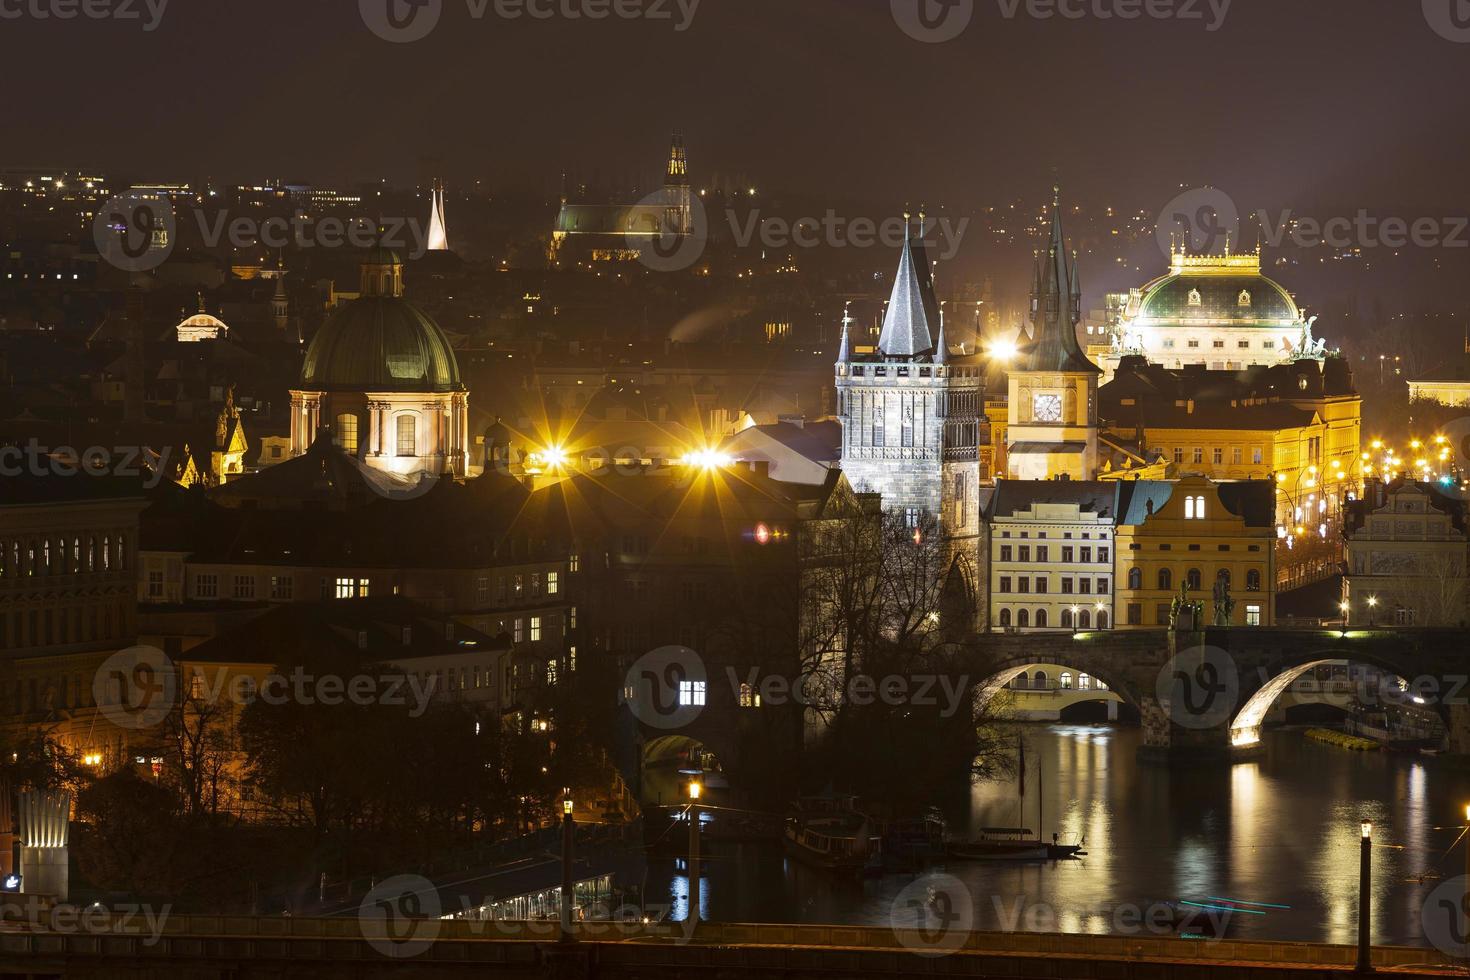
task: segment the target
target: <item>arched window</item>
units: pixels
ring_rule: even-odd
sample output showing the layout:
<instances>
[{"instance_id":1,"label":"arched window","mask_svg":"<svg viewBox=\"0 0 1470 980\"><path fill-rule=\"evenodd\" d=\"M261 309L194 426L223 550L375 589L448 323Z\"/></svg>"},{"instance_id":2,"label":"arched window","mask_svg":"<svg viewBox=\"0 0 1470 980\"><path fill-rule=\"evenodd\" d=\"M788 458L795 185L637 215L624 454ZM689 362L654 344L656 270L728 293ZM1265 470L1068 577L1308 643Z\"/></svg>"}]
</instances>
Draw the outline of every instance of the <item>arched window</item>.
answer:
<instances>
[{"instance_id":1,"label":"arched window","mask_svg":"<svg viewBox=\"0 0 1470 980\"><path fill-rule=\"evenodd\" d=\"M1062 671L1060 675L1060 688L1063 690L1070 690L1072 687L1072 674L1068 671Z\"/></svg>"},{"instance_id":2,"label":"arched window","mask_svg":"<svg viewBox=\"0 0 1470 980\"><path fill-rule=\"evenodd\" d=\"M398 415L396 422L396 455L401 456L418 456L416 446L416 417L411 414Z\"/></svg>"},{"instance_id":3,"label":"arched window","mask_svg":"<svg viewBox=\"0 0 1470 980\"><path fill-rule=\"evenodd\" d=\"M1089 611L1084 609L1078 613L1078 629L1086 629L1090 628L1091 619Z\"/></svg>"},{"instance_id":4,"label":"arched window","mask_svg":"<svg viewBox=\"0 0 1470 980\"><path fill-rule=\"evenodd\" d=\"M1195 519L1195 498L1188 495L1185 499L1185 519L1190 520Z\"/></svg>"},{"instance_id":5,"label":"arched window","mask_svg":"<svg viewBox=\"0 0 1470 980\"><path fill-rule=\"evenodd\" d=\"M1077 681L1079 691L1087 691L1091 689L1091 676L1085 673L1079 673Z\"/></svg>"},{"instance_id":6,"label":"arched window","mask_svg":"<svg viewBox=\"0 0 1470 980\"><path fill-rule=\"evenodd\" d=\"M1033 686L1039 690L1045 690L1047 682L1047 675L1045 671L1037 670L1033 677Z\"/></svg>"},{"instance_id":7,"label":"arched window","mask_svg":"<svg viewBox=\"0 0 1470 980\"><path fill-rule=\"evenodd\" d=\"M1261 576L1258 570L1252 569L1247 571L1246 578L1246 587L1247 591L1259 591L1261 587Z\"/></svg>"},{"instance_id":8,"label":"arched window","mask_svg":"<svg viewBox=\"0 0 1470 980\"><path fill-rule=\"evenodd\" d=\"M1029 613L1027 609L1022 609L1017 612L1017 623L1018 627L1025 628L1029 627Z\"/></svg>"},{"instance_id":9,"label":"arched window","mask_svg":"<svg viewBox=\"0 0 1470 980\"><path fill-rule=\"evenodd\" d=\"M1206 518L1205 499L1202 495L1195 498L1195 517L1202 520Z\"/></svg>"},{"instance_id":10,"label":"arched window","mask_svg":"<svg viewBox=\"0 0 1470 980\"><path fill-rule=\"evenodd\" d=\"M1001 608L999 615L999 624L1003 627L1009 627L1012 621L1011 612L1009 608Z\"/></svg>"},{"instance_id":11,"label":"arched window","mask_svg":"<svg viewBox=\"0 0 1470 980\"><path fill-rule=\"evenodd\" d=\"M1134 567L1129 569L1127 581L1128 581L1128 588L1137 590L1142 588L1142 571L1139 567Z\"/></svg>"},{"instance_id":12,"label":"arched window","mask_svg":"<svg viewBox=\"0 0 1470 980\"><path fill-rule=\"evenodd\" d=\"M1157 580L1159 590L1168 591L1172 590L1172 577L1171 570L1167 568L1161 568L1158 572Z\"/></svg>"},{"instance_id":13,"label":"arched window","mask_svg":"<svg viewBox=\"0 0 1470 980\"><path fill-rule=\"evenodd\" d=\"M358 449L358 419L356 415L348 413L337 415L335 422L334 441L338 447L348 454L355 454Z\"/></svg>"},{"instance_id":14,"label":"arched window","mask_svg":"<svg viewBox=\"0 0 1470 980\"><path fill-rule=\"evenodd\" d=\"M1048 625L1048 614L1046 609L1041 609L1036 611L1035 620L1035 625L1039 628L1046 628Z\"/></svg>"},{"instance_id":15,"label":"arched window","mask_svg":"<svg viewBox=\"0 0 1470 980\"><path fill-rule=\"evenodd\" d=\"M1064 628L1072 628L1072 614L1070 609L1063 609L1061 613L1061 626Z\"/></svg>"},{"instance_id":16,"label":"arched window","mask_svg":"<svg viewBox=\"0 0 1470 980\"><path fill-rule=\"evenodd\" d=\"M1104 630L1108 629L1109 621L1107 612L1099 610L1097 618L1097 629Z\"/></svg>"},{"instance_id":17,"label":"arched window","mask_svg":"<svg viewBox=\"0 0 1470 980\"><path fill-rule=\"evenodd\" d=\"M1197 568L1192 568L1188 570L1186 579L1189 589L1198 591L1201 587L1202 579L1200 570Z\"/></svg>"}]
</instances>

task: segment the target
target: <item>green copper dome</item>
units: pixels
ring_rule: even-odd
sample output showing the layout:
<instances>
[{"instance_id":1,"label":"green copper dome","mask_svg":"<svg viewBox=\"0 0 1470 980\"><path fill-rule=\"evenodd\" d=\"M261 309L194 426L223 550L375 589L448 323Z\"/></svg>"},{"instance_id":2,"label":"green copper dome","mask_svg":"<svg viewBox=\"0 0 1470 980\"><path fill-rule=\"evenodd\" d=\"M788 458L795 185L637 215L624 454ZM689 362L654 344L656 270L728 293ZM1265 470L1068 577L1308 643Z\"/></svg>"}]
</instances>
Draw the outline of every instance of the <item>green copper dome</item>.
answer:
<instances>
[{"instance_id":1,"label":"green copper dome","mask_svg":"<svg viewBox=\"0 0 1470 980\"><path fill-rule=\"evenodd\" d=\"M447 392L463 390L456 359L446 335L434 320L412 303L394 295L365 295L338 309L314 336L306 355L302 371L302 389L317 391L392 392Z\"/></svg>"},{"instance_id":2,"label":"green copper dome","mask_svg":"<svg viewBox=\"0 0 1470 980\"><path fill-rule=\"evenodd\" d=\"M1146 286L1138 315L1162 321L1206 320L1215 323L1296 323L1300 318L1300 311L1285 289L1264 275L1185 275L1166 276Z\"/></svg>"}]
</instances>

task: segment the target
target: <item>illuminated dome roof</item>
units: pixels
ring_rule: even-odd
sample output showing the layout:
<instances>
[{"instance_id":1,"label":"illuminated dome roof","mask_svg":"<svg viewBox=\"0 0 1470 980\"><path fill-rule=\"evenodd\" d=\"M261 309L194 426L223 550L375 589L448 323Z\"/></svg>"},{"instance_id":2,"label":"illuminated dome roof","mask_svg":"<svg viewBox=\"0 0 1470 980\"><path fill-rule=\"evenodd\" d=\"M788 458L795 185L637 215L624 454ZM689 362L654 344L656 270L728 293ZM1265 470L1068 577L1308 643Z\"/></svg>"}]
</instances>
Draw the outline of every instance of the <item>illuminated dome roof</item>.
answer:
<instances>
[{"instance_id":1,"label":"illuminated dome roof","mask_svg":"<svg viewBox=\"0 0 1470 980\"><path fill-rule=\"evenodd\" d=\"M363 295L337 310L318 331L307 351L302 371L301 388L313 391L393 392L447 392L464 390L449 339L433 318L402 297L401 260L390 250L379 248L368 253L362 265Z\"/></svg>"},{"instance_id":2,"label":"illuminated dome roof","mask_svg":"<svg viewBox=\"0 0 1470 980\"><path fill-rule=\"evenodd\" d=\"M1303 315L1288 291L1261 273L1259 255L1191 256L1176 254L1169 274L1146 285L1130 306L1128 318L1146 318L1154 322L1228 324L1273 326L1299 323Z\"/></svg>"}]
</instances>

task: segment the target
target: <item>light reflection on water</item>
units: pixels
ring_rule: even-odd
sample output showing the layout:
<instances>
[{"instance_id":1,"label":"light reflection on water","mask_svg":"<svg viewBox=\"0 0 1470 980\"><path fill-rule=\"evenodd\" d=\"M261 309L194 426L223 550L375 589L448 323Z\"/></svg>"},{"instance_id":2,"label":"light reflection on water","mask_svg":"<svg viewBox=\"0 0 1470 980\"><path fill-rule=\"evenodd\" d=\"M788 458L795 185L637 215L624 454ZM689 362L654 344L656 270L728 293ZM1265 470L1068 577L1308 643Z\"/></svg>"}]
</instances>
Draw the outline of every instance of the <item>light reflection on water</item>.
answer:
<instances>
[{"instance_id":1,"label":"light reflection on water","mask_svg":"<svg viewBox=\"0 0 1470 980\"><path fill-rule=\"evenodd\" d=\"M1357 929L1359 825L1364 818L1374 823L1373 935L1376 943L1423 945L1419 903L1438 881L1424 872L1451 877L1463 872L1463 850L1448 852L1467 793L1467 778L1435 759L1387 753L1353 753L1307 740L1298 732L1267 733L1258 759L1228 767L1170 769L1136 762L1140 730L1098 725L1025 726L1027 752L1026 797L1018 799L1016 779L975 786L965 812L951 817L951 830L989 826L1037 827L1038 790L1042 793L1043 837L1058 833L1065 844L1086 838L1086 859L1059 863L957 863L941 869L965 882L974 898L976 928L1104 933L1116 931L1123 905L1145 907L1155 901L1224 899L1256 903L1261 914L1231 916L1231 937L1354 943ZM707 856L701 906L711 920L889 925L894 901L914 875L891 875L865 881L839 879L786 858L777 845L717 848ZM688 881L667 861L649 866L649 902L673 900L680 918Z\"/></svg>"}]
</instances>

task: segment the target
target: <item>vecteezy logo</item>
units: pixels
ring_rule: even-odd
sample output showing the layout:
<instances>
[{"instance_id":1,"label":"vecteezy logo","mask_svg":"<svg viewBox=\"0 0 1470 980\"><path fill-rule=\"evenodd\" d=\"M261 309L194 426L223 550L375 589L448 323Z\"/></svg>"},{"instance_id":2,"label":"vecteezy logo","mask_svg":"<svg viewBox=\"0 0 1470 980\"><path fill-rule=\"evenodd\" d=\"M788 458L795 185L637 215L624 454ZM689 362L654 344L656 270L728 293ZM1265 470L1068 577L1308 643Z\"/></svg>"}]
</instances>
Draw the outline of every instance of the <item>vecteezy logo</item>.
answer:
<instances>
[{"instance_id":1,"label":"vecteezy logo","mask_svg":"<svg viewBox=\"0 0 1470 980\"><path fill-rule=\"evenodd\" d=\"M1470 43L1470 0L1421 0L1425 17L1432 29L1443 38L1456 43Z\"/></svg>"},{"instance_id":2,"label":"vecteezy logo","mask_svg":"<svg viewBox=\"0 0 1470 980\"><path fill-rule=\"evenodd\" d=\"M900 944L921 956L936 957L948 955L964 947L975 923L973 899L964 883L949 874L933 874L918 879L903 888L890 907L890 925Z\"/></svg>"},{"instance_id":3,"label":"vecteezy logo","mask_svg":"<svg viewBox=\"0 0 1470 980\"><path fill-rule=\"evenodd\" d=\"M694 721L704 709L707 687L705 665L697 653L689 648L680 646L663 646L643 655L630 667L625 678L623 697L634 717L649 727L668 730L683 728Z\"/></svg>"},{"instance_id":4,"label":"vecteezy logo","mask_svg":"<svg viewBox=\"0 0 1470 980\"><path fill-rule=\"evenodd\" d=\"M703 255L709 236L708 216L701 200L696 196L671 198L667 191L659 191L645 197L633 208L631 222L623 235L630 250L637 251L640 262L654 271L663 272L681 271L695 264Z\"/></svg>"},{"instance_id":5,"label":"vecteezy logo","mask_svg":"<svg viewBox=\"0 0 1470 980\"><path fill-rule=\"evenodd\" d=\"M108 720L119 728L137 730L151 727L163 721L176 704L178 689L178 671L165 652L153 647L137 646L117 652L105 660L94 676L93 685L94 702Z\"/></svg>"},{"instance_id":6,"label":"vecteezy logo","mask_svg":"<svg viewBox=\"0 0 1470 980\"><path fill-rule=\"evenodd\" d=\"M1233 659L1222 649L1200 645L1180 651L1165 664L1157 677L1156 696L1172 724L1191 729L1210 729L1228 723L1234 715L1239 693L1239 676Z\"/></svg>"},{"instance_id":7,"label":"vecteezy logo","mask_svg":"<svg viewBox=\"0 0 1470 980\"><path fill-rule=\"evenodd\" d=\"M443 11L443 0L359 0L359 7L362 18L367 27L381 39L394 43L411 43L427 37L437 26Z\"/></svg>"},{"instance_id":8,"label":"vecteezy logo","mask_svg":"<svg viewBox=\"0 0 1470 980\"><path fill-rule=\"evenodd\" d=\"M1229 195L1219 189L1206 187L1189 190L1173 198L1160 212L1156 228L1156 239L1162 252L1170 256L1176 249L1183 248L1196 254L1218 254L1230 240L1239 241L1240 221L1238 209Z\"/></svg>"},{"instance_id":9,"label":"vecteezy logo","mask_svg":"<svg viewBox=\"0 0 1470 980\"><path fill-rule=\"evenodd\" d=\"M129 272L142 272L156 268L164 262L172 252L176 236L176 219L171 202L165 197L146 195L129 191L111 198L98 211L93 223L93 237L100 256L116 268Z\"/></svg>"},{"instance_id":10,"label":"vecteezy logo","mask_svg":"<svg viewBox=\"0 0 1470 980\"><path fill-rule=\"evenodd\" d=\"M890 0L892 14L896 23L910 38L925 43L942 43L955 39L966 30L973 18L975 9L974 0Z\"/></svg>"},{"instance_id":11,"label":"vecteezy logo","mask_svg":"<svg viewBox=\"0 0 1470 980\"><path fill-rule=\"evenodd\" d=\"M1466 888L1470 886L1470 878L1462 875L1442 882L1430 892L1421 908L1421 920L1425 937L1433 946L1446 955L1461 958L1470 957L1470 910L1467 906Z\"/></svg>"},{"instance_id":12,"label":"vecteezy logo","mask_svg":"<svg viewBox=\"0 0 1470 980\"><path fill-rule=\"evenodd\" d=\"M377 951L387 958L404 959L418 956L430 948L439 935L442 906L437 889L423 876L409 874L391 877L373 887L364 897L359 908L359 929L364 939Z\"/></svg>"}]
</instances>

